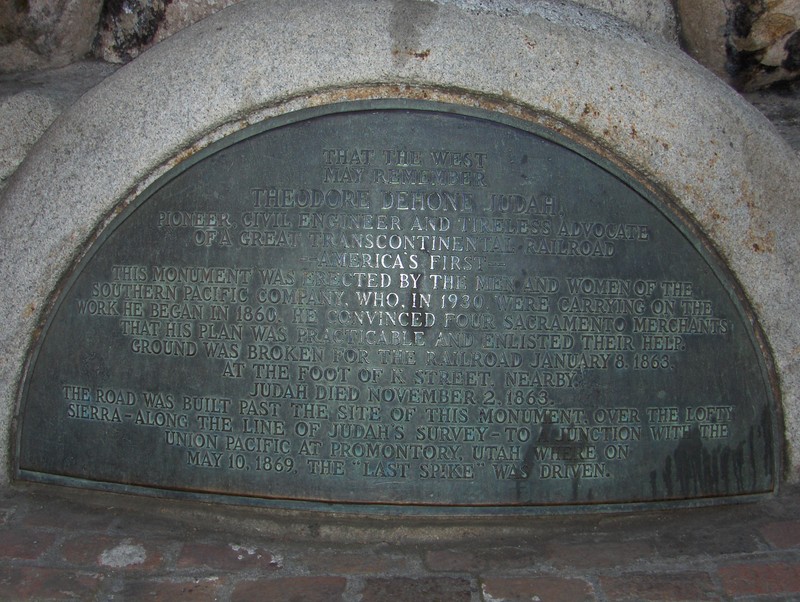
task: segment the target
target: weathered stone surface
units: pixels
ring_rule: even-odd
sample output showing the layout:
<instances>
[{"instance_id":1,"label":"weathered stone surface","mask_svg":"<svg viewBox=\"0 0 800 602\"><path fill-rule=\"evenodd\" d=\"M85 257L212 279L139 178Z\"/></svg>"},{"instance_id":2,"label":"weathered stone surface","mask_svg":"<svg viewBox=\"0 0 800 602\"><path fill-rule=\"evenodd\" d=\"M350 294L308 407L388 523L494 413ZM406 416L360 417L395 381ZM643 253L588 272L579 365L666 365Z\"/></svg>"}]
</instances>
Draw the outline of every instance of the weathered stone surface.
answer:
<instances>
[{"instance_id":1,"label":"weathered stone surface","mask_svg":"<svg viewBox=\"0 0 800 602\"><path fill-rule=\"evenodd\" d=\"M31 92L25 91L0 100L0 189L4 186L6 180L24 158L30 148L62 110L49 98L38 96Z\"/></svg>"},{"instance_id":2,"label":"weathered stone surface","mask_svg":"<svg viewBox=\"0 0 800 602\"><path fill-rule=\"evenodd\" d=\"M800 81L796 80L786 85L785 89L778 93L766 91L756 91L744 94L745 98L768 117L782 135L796 152L800 156Z\"/></svg>"},{"instance_id":3,"label":"weathered stone surface","mask_svg":"<svg viewBox=\"0 0 800 602\"><path fill-rule=\"evenodd\" d=\"M800 367L800 329L792 310L792 296L798 285L794 264L798 255L796 190L800 188L798 160L760 114L677 50L603 19L552 6L552 13L519 15L510 20L497 11L478 13L425 3L350 1L339 10L322 14L316 2L241 3L183 31L171 43L158 45L89 93L56 123L12 179L0 204L0 236L6 242L0 256L2 324L2 449L6 450L15 392L27 347L51 291L85 240L112 210L176 162L176 158L265 117L323 103L366 97L423 97L525 115L528 109L555 128L598 144L665 191L701 225L738 276L760 316L773 349L782 386L790 456L795 467L798 458ZM425 19L407 19L424 5ZM463 40L471 40L470 55L463 53Z\"/></svg>"},{"instance_id":4,"label":"weathered stone surface","mask_svg":"<svg viewBox=\"0 0 800 602\"><path fill-rule=\"evenodd\" d=\"M87 90L112 73L116 67L100 63L80 62L64 68L49 71L5 76L0 77L0 191L5 185L7 180L35 143L59 114L73 103Z\"/></svg>"},{"instance_id":5,"label":"weathered stone surface","mask_svg":"<svg viewBox=\"0 0 800 602\"><path fill-rule=\"evenodd\" d=\"M104 60L116 63L124 63L139 55L143 51L186 27L239 1L235 0L128 0L123 3L107 2L101 19L95 53ZM673 42L676 38L676 28L674 12L670 3L665 0L626 0L622 2L610 0L573 0L573 5L582 6L608 14L628 23L643 31ZM538 2L534 3L519 1L497 3L487 0L428 0L434 3L457 5L476 11L500 11L508 15L544 12L555 14L564 10L564 2ZM411 17L424 15L426 9L421 4L412 12Z\"/></svg>"},{"instance_id":6,"label":"weathered stone surface","mask_svg":"<svg viewBox=\"0 0 800 602\"><path fill-rule=\"evenodd\" d=\"M728 68L733 84L739 89L754 90L768 86L777 82L795 79L800 75L800 0L777 0L767 3L750 0L739 0L729 15Z\"/></svg>"},{"instance_id":7,"label":"weathered stone surface","mask_svg":"<svg viewBox=\"0 0 800 602\"><path fill-rule=\"evenodd\" d=\"M101 18L95 49L96 56L113 63L124 63L137 56L146 49L186 27L240 0L157 0L153 1L129 0L123 4L107 2Z\"/></svg>"},{"instance_id":8,"label":"weathered stone surface","mask_svg":"<svg viewBox=\"0 0 800 602\"><path fill-rule=\"evenodd\" d=\"M744 0L725 2L721 0L677 0L676 6L680 22L681 42L688 53L720 77L741 89L750 91L766 87L774 83L796 79L800 73L800 19L800 0L778 0L771 2Z\"/></svg>"},{"instance_id":9,"label":"weathered stone surface","mask_svg":"<svg viewBox=\"0 0 800 602\"><path fill-rule=\"evenodd\" d=\"M14 0L3 0L0 4L0 73L36 69L60 67L85 57L90 53L103 0L63 0L56 2L49 0L29 0L22 2Z\"/></svg>"},{"instance_id":10,"label":"weathered stone surface","mask_svg":"<svg viewBox=\"0 0 800 602\"><path fill-rule=\"evenodd\" d=\"M94 55L112 63L126 63L153 45L169 37L178 31L241 0L127 0L123 2L107 0L63 0L57 3L37 0L27 3L4 0L0 4L0 52L0 71L17 71L58 67L84 57L94 48ZM676 38L675 14L668 0L625 1L599 0L574 0L574 4L606 13L626 22L641 30L673 42ZM494 10L498 5L488 0L430 0L444 4L454 3L476 10ZM515 11L538 10L543 8L520 2ZM501 9L508 10L511 3L505 2ZM546 10L549 3L538 3Z\"/></svg>"},{"instance_id":11,"label":"weathered stone surface","mask_svg":"<svg viewBox=\"0 0 800 602\"><path fill-rule=\"evenodd\" d=\"M155 34L164 16L167 2L163 0L148 1L135 0L131 2L105 2L101 16L95 54L100 58L110 62L123 63L129 61L154 43Z\"/></svg>"},{"instance_id":12,"label":"weathered stone surface","mask_svg":"<svg viewBox=\"0 0 800 602\"><path fill-rule=\"evenodd\" d=\"M538 14L546 19L562 20L567 15L576 22L592 23L590 27L598 27L597 15L584 12L585 7L614 17L641 31L670 42L677 42L677 32L676 17L672 4L665 0L551 0L528 2L524 0L505 0L501 3L490 0L429 0L442 5L456 5L470 10L492 12L504 15L515 15Z\"/></svg>"},{"instance_id":13,"label":"weathered stone surface","mask_svg":"<svg viewBox=\"0 0 800 602\"><path fill-rule=\"evenodd\" d=\"M622 20L643 31L652 33L670 42L675 42L677 38L675 13L671 3L663 0L618 1L612 0L578 0L577 3L605 12Z\"/></svg>"},{"instance_id":14,"label":"weathered stone surface","mask_svg":"<svg viewBox=\"0 0 800 602\"><path fill-rule=\"evenodd\" d=\"M687 53L720 77L724 79L728 78L726 45L729 15L725 3L720 0L676 0L676 8L680 24L680 35L682 44Z\"/></svg>"}]
</instances>

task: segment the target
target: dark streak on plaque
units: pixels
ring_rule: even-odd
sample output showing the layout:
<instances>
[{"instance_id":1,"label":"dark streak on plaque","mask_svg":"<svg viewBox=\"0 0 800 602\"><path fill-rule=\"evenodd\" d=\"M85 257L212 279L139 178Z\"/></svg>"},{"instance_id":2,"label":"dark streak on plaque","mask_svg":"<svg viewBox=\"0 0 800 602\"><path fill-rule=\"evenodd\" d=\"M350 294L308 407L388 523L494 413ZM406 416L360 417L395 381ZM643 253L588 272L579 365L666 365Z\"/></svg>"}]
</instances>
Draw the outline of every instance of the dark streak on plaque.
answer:
<instances>
[{"instance_id":1,"label":"dark streak on plaque","mask_svg":"<svg viewBox=\"0 0 800 602\"><path fill-rule=\"evenodd\" d=\"M729 498L772 491L776 483L776 411L763 358L735 287L702 242L652 193L600 158L538 127L498 115L429 103L376 101L328 107L271 120L224 140L169 172L113 223L74 272L43 332L24 384L17 461L21 478L176 495L197 494L235 502L285 505L324 502L417 508L464 507L490 512Z\"/></svg>"}]
</instances>

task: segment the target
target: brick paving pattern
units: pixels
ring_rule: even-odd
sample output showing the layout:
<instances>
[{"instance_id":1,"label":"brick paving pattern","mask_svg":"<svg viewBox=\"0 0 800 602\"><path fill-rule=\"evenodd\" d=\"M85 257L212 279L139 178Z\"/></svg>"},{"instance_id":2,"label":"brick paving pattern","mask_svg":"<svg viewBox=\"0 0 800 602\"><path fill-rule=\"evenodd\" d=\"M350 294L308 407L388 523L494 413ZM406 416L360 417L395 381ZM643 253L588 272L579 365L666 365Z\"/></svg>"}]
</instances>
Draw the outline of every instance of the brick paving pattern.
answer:
<instances>
[{"instance_id":1,"label":"brick paving pattern","mask_svg":"<svg viewBox=\"0 0 800 602\"><path fill-rule=\"evenodd\" d=\"M718 601L767 602L800 600L800 487L753 503L680 510L652 510L620 514L468 519L430 519L335 516L181 502L35 486L22 486L0 491L0 600L20 600L283 601L390 601L489 602L508 601L575 602Z\"/></svg>"}]
</instances>

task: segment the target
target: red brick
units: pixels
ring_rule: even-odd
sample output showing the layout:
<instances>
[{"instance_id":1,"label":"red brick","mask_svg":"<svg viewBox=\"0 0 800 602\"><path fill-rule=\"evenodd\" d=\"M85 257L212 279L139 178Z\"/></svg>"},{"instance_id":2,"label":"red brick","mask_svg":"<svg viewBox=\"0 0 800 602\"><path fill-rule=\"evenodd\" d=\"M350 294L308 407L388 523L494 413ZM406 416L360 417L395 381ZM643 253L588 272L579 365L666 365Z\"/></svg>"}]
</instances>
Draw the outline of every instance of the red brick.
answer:
<instances>
[{"instance_id":1,"label":"red brick","mask_svg":"<svg viewBox=\"0 0 800 602\"><path fill-rule=\"evenodd\" d=\"M462 550L435 550L427 552L425 559L429 568L434 571L468 572L472 573L480 571L485 565L484 561L470 552Z\"/></svg>"},{"instance_id":2,"label":"red brick","mask_svg":"<svg viewBox=\"0 0 800 602\"><path fill-rule=\"evenodd\" d=\"M231 602L249 602L253 600L279 600L283 602L330 602L341 599L347 584L346 579L339 577L294 577L269 580L262 580L242 582L237 585L230 598Z\"/></svg>"},{"instance_id":3,"label":"red brick","mask_svg":"<svg viewBox=\"0 0 800 602\"><path fill-rule=\"evenodd\" d=\"M720 600L719 593L708 575L704 573L678 573L674 574L632 574L615 577L607 577L601 578L601 585L609 601L616 602L622 601L639 602L676 602L715 601Z\"/></svg>"},{"instance_id":4,"label":"red brick","mask_svg":"<svg viewBox=\"0 0 800 602\"><path fill-rule=\"evenodd\" d=\"M64 543L62 547L62 558L70 563L89 567L107 569L130 569L137 570L154 568L160 565L162 561L162 554L151 544L145 545L134 540L117 538L99 535L76 537Z\"/></svg>"},{"instance_id":5,"label":"red brick","mask_svg":"<svg viewBox=\"0 0 800 602\"><path fill-rule=\"evenodd\" d=\"M12 530L0 531L0 557L8 559L20 559L31 560L39 558L44 552L48 550L55 540L55 536L53 534L23 529L24 530Z\"/></svg>"},{"instance_id":6,"label":"red brick","mask_svg":"<svg viewBox=\"0 0 800 602\"><path fill-rule=\"evenodd\" d=\"M579 579L571 579L547 576L540 577L502 578L487 578L483 580L482 585L483 596L488 600L501 600L505 602L528 602L532 600L540 600L548 602L592 602L596 600L591 584Z\"/></svg>"},{"instance_id":7,"label":"red brick","mask_svg":"<svg viewBox=\"0 0 800 602\"><path fill-rule=\"evenodd\" d=\"M235 544L213 543L185 543L182 548L176 566L183 568L201 566L220 569L233 570L250 568L277 569L282 566L282 560L264 549L253 546L246 546Z\"/></svg>"},{"instance_id":8,"label":"red brick","mask_svg":"<svg viewBox=\"0 0 800 602\"><path fill-rule=\"evenodd\" d=\"M325 551L310 551L302 558L313 574L374 574L391 572L395 571L402 572L408 569L408 559L375 554L370 555L351 553L342 553L335 550L327 550Z\"/></svg>"},{"instance_id":9,"label":"red brick","mask_svg":"<svg viewBox=\"0 0 800 602\"><path fill-rule=\"evenodd\" d=\"M24 514L23 523L33 527L42 527L63 528L67 525L72 529L103 531L109 528L116 517L115 512L106 510L100 511L91 511L85 508L75 507L54 501L50 501L46 505L31 508Z\"/></svg>"},{"instance_id":10,"label":"red brick","mask_svg":"<svg viewBox=\"0 0 800 602\"><path fill-rule=\"evenodd\" d=\"M219 579L200 579L189 581L176 582L168 581L150 581L128 582L120 593L120 600L146 600L152 602L173 602L180 601L203 602L212 602L218 599Z\"/></svg>"},{"instance_id":11,"label":"red brick","mask_svg":"<svg viewBox=\"0 0 800 602\"><path fill-rule=\"evenodd\" d=\"M30 567L1 567L0 572L0 599L5 600L80 600L93 599L95 594L102 582L102 577L95 574L79 574L72 570Z\"/></svg>"},{"instance_id":12,"label":"red brick","mask_svg":"<svg viewBox=\"0 0 800 602\"><path fill-rule=\"evenodd\" d=\"M800 563L775 563L753 564L743 564L731 565L720 569L719 574L726 593L736 596L751 595L800 593Z\"/></svg>"},{"instance_id":13,"label":"red brick","mask_svg":"<svg viewBox=\"0 0 800 602\"><path fill-rule=\"evenodd\" d=\"M374 579L367 579L362 594L361 602L384 602L388 600L392 602L418 602L424 600L437 600L441 602L469 602L471 598L470 582L464 579L446 578L427 578L423 579L401 578Z\"/></svg>"},{"instance_id":14,"label":"red brick","mask_svg":"<svg viewBox=\"0 0 800 602\"><path fill-rule=\"evenodd\" d=\"M678 558L720 556L752 553L763 549L763 542L756 528L743 524L740 529L698 529L693 532L687 532L683 527L669 530L661 533L656 541L659 555L662 559L667 557Z\"/></svg>"},{"instance_id":15,"label":"red brick","mask_svg":"<svg viewBox=\"0 0 800 602\"><path fill-rule=\"evenodd\" d=\"M775 548L784 549L800 547L800 522L796 521L785 521L787 522L771 523L763 526L760 530L765 539Z\"/></svg>"},{"instance_id":16,"label":"red brick","mask_svg":"<svg viewBox=\"0 0 800 602\"><path fill-rule=\"evenodd\" d=\"M546 561L548 557L545 551L541 548L511 547L505 546L503 547L493 547L488 550L488 553L484 552L481 557L487 568L496 571L500 571L520 569L528 569L542 564Z\"/></svg>"},{"instance_id":17,"label":"red brick","mask_svg":"<svg viewBox=\"0 0 800 602\"><path fill-rule=\"evenodd\" d=\"M541 549L534 549L517 546L493 546L489 548L482 548L478 546L427 551L425 557L426 564L431 571L478 573L485 571L503 571L521 569L527 569L541 564L546 558Z\"/></svg>"},{"instance_id":18,"label":"red brick","mask_svg":"<svg viewBox=\"0 0 800 602\"><path fill-rule=\"evenodd\" d=\"M606 568L632 564L639 560L652 557L654 553L651 545L641 542L626 542L614 543L608 542L606 543L569 544L555 544L548 547L549 559L555 566L567 566L579 568Z\"/></svg>"}]
</instances>

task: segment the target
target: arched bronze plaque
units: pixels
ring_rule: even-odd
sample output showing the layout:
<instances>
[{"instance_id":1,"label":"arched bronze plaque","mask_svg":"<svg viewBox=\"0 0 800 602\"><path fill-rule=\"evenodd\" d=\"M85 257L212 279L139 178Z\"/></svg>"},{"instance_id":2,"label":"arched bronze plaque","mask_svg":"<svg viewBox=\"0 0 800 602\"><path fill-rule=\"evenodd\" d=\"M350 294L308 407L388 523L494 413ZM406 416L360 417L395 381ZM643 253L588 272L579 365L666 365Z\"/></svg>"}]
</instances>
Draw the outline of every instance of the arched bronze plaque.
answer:
<instances>
[{"instance_id":1,"label":"arched bronze plaque","mask_svg":"<svg viewBox=\"0 0 800 602\"><path fill-rule=\"evenodd\" d=\"M328 107L275 118L222 141L167 173L111 224L75 270L46 324L23 386L17 473L27 479L174 495L206 495L241 503L378 505L385 511L400 508L502 512L569 506L720 499L772 491L776 482L776 413L764 359L734 284L697 234L659 199L601 158L535 125L494 114L430 103L377 101Z\"/></svg>"}]
</instances>

